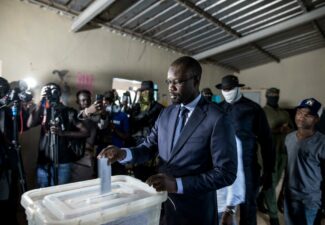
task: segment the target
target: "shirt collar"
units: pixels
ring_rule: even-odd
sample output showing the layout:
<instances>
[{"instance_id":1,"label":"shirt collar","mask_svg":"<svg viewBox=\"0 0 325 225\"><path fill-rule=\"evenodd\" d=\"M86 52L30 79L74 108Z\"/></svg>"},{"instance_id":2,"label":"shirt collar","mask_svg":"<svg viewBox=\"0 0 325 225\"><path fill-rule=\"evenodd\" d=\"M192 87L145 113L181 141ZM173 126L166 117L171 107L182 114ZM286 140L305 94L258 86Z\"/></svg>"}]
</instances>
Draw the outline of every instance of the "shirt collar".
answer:
<instances>
[{"instance_id":1,"label":"shirt collar","mask_svg":"<svg viewBox=\"0 0 325 225\"><path fill-rule=\"evenodd\" d=\"M191 112L194 110L201 98L201 94L199 94L193 101L185 105L181 103L181 107L185 106L183 107L185 107Z\"/></svg>"}]
</instances>

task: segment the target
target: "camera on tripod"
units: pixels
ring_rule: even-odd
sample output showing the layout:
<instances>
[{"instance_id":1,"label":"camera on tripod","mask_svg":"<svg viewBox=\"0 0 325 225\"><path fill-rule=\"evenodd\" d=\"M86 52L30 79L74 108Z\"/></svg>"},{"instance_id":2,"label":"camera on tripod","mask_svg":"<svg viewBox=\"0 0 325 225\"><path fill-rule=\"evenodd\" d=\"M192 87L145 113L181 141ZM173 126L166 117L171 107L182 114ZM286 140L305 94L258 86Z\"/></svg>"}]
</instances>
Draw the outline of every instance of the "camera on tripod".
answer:
<instances>
[{"instance_id":1,"label":"camera on tripod","mask_svg":"<svg viewBox=\"0 0 325 225\"><path fill-rule=\"evenodd\" d=\"M9 89L5 95L0 100L0 104L3 105L9 105L10 103L17 102L25 102L23 103L29 102L33 99L33 95L32 91L27 88L27 86L24 81L19 81L19 87L14 87Z\"/></svg>"}]
</instances>

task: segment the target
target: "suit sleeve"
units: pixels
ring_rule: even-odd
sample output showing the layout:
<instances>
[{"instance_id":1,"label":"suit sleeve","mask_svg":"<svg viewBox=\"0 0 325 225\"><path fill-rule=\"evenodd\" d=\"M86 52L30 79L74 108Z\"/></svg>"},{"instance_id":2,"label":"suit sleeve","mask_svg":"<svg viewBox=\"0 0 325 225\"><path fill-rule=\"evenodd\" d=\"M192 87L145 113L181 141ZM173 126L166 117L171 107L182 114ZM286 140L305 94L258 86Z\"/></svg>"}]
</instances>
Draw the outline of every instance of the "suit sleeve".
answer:
<instances>
[{"instance_id":1,"label":"suit sleeve","mask_svg":"<svg viewBox=\"0 0 325 225\"><path fill-rule=\"evenodd\" d=\"M157 156L158 152L158 128L160 120L161 115L159 115L158 119L157 119L153 128L152 128L150 133L143 142L139 145L135 147L130 149L132 153L132 159L131 163L143 163L148 161Z\"/></svg>"},{"instance_id":2,"label":"suit sleeve","mask_svg":"<svg viewBox=\"0 0 325 225\"><path fill-rule=\"evenodd\" d=\"M212 164L212 169L200 174L191 176L182 177L182 181L184 190L184 194L192 194L200 192L214 191L223 187L231 185L236 179L237 167L237 154L235 137L234 132L229 119L225 114L222 114L215 123L211 136L210 146L206 146L210 149Z\"/></svg>"},{"instance_id":3,"label":"suit sleeve","mask_svg":"<svg viewBox=\"0 0 325 225\"><path fill-rule=\"evenodd\" d=\"M272 174L275 163L275 150L272 146L272 140L271 131L264 111L260 108L258 111L257 116L258 114L257 119L255 122L257 138L261 148L261 154L263 162L263 168L264 174Z\"/></svg>"}]
</instances>

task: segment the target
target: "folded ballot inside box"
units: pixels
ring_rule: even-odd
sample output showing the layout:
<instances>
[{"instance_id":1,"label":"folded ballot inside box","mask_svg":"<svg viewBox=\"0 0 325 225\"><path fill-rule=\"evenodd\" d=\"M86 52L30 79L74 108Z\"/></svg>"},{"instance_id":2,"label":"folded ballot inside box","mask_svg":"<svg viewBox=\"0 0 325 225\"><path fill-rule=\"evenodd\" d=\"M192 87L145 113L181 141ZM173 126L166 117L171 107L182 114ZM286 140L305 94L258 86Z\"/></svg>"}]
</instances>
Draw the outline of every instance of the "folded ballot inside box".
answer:
<instances>
[{"instance_id":1,"label":"folded ballot inside box","mask_svg":"<svg viewBox=\"0 0 325 225\"><path fill-rule=\"evenodd\" d=\"M157 192L146 184L132 177L126 176L112 176L111 192L105 194L101 194L100 187L100 180L97 179L32 190L23 194L21 201L26 213L29 224L41 225L46 224L50 225L59 224L72 225L76 224L81 225L85 224L94 225L158 225L160 216L161 203L167 199L167 192Z\"/></svg>"}]
</instances>

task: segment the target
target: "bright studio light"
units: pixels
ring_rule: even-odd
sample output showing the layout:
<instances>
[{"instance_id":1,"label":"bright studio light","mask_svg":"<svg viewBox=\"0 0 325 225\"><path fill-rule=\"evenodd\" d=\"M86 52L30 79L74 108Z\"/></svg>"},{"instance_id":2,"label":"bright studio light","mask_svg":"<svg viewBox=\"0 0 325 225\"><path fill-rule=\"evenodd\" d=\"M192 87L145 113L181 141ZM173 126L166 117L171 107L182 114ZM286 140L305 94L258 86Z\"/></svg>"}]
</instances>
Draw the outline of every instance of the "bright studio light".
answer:
<instances>
[{"instance_id":1,"label":"bright studio light","mask_svg":"<svg viewBox=\"0 0 325 225\"><path fill-rule=\"evenodd\" d=\"M28 86L28 89L32 89L36 87L37 83L36 79L35 79L32 77L28 77L23 80L27 83Z\"/></svg>"}]
</instances>

